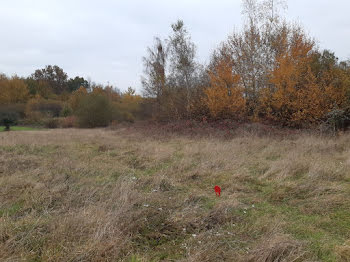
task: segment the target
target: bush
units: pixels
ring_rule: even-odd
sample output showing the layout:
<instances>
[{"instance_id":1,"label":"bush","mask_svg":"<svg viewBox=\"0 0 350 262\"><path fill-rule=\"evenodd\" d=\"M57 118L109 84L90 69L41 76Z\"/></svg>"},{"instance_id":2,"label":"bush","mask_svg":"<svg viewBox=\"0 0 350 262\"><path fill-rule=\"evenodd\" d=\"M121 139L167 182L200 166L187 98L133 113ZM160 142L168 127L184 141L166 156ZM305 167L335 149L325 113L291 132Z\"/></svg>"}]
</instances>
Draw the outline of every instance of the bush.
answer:
<instances>
[{"instance_id":1,"label":"bush","mask_svg":"<svg viewBox=\"0 0 350 262\"><path fill-rule=\"evenodd\" d=\"M0 111L0 125L4 125L5 126L5 130L8 131L10 130L10 126L16 125L17 123L18 118L18 114L15 112L11 111L7 111L3 110L5 111Z\"/></svg>"},{"instance_id":2,"label":"bush","mask_svg":"<svg viewBox=\"0 0 350 262\"><path fill-rule=\"evenodd\" d=\"M67 105L65 105L60 113L60 116L63 117L67 117L71 115L72 115L72 109Z\"/></svg>"},{"instance_id":3,"label":"bush","mask_svg":"<svg viewBox=\"0 0 350 262\"><path fill-rule=\"evenodd\" d=\"M18 116L18 118L25 118L25 109L26 105L24 104L9 104L0 107L0 111L7 111L16 113Z\"/></svg>"},{"instance_id":4,"label":"bush","mask_svg":"<svg viewBox=\"0 0 350 262\"><path fill-rule=\"evenodd\" d=\"M44 126L47 128L54 129L59 127L59 120L56 118L51 118L44 120Z\"/></svg>"},{"instance_id":5,"label":"bush","mask_svg":"<svg viewBox=\"0 0 350 262\"><path fill-rule=\"evenodd\" d=\"M78 120L79 126L82 127L94 128L95 127L104 127L109 125L113 118L114 109L109 99L105 96L101 94L89 94L81 100L78 108L76 113Z\"/></svg>"},{"instance_id":6,"label":"bush","mask_svg":"<svg viewBox=\"0 0 350 262\"><path fill-rule=\"evenodd\" d=\"M335 109L330 112L326 115L325 120L323 124L323 129L327 131L335 132L341 130L346 130L350 125L350 107L343 109Z\"/></svg>"},{"instance_id":7,"label":"bush","mask_svg":"<svg viewBox=\"0 0 350 262\"><path fill-rule=\"evenodd\" d=\"M134 123L135 121L135 117L129 112L124 112L122 115L122 120L130 123Z\"/></svg>"},{"instance_id":8,"label":"bush","mask_svg":"<svg viewBox=\"0 0 350 262\"><path fill-rule=\"evenodd\" d=\"M37 99L33 99L28 102L26 112L27 114L31 112L39 112L44 115L54 117L59 117L63 107L61 102L59 101L36 98Z\"/></svg>"},{"instance_id":9,"label":"bush","mask_svg":"<svg viewBox=\"0 0 350 262\"><path fill-rule=\"evenodd\" d=\"M43 126L45 125L45 117L41 112L35 111L29 111L31 112L26 112L26 118L22 121L21 122L25 125Z\"/></svg>"},{"instance_id":10,"label":"bush","mask_svg":"<svg viewBox=\"0 0 350 262\"><path fill-rule=\"evenodd\" d=\"M62 118L60 122L60 126L63 128L72 128L77 126L77 120L75 116L67 116L69 117Z\"/></svg>"},{"instance_id":11,"label":"bush","mask_svg":"<svg viewBox=\"0 0 350 262\"><path fill-rule=\"evenodd\" d=\"M109 126L109 128L113 130L113 129L117 129L119 126L119 122L116 120L112 120Z\"/></svg>"}]
</instances>

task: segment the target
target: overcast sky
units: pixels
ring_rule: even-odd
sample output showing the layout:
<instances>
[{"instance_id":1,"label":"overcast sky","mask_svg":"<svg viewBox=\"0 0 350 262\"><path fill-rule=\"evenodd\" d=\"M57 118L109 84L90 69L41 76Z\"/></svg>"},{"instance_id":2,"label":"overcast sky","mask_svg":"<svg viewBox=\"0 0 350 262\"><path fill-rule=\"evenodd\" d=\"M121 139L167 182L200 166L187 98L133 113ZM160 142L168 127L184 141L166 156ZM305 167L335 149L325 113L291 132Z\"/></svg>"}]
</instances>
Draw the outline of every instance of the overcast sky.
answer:
<instances>
[{"instance_id":1,"label":"overcast sky","mask_svg":"<svg viewBox=\"0 0 350 262\"><path fill-rule=\"evenodd\" d=\"M28 76L37 69L49 64L61 66L70 77L78 75L86 78L90 77L93 81L104 84L110 83L124 91L129 86L141 90L140 79L142 72L142 58L146 53L147 46L152 46L154 35L165 39L171 32L170 25L178 19L183 19L187 28L198 48L198 57L201 62L207 62L213 49L231 33L236 29L240 29L242 23L241 8L241 0L30 0L0 0L0 71L9 75L17 74L21 76ZM285 14L289 21L297 21L302 24L311 35L316 38L320 47L330 49L341 59L350 59L350 0L288 0L289 7Z\"/></svg>"}]
</instances>

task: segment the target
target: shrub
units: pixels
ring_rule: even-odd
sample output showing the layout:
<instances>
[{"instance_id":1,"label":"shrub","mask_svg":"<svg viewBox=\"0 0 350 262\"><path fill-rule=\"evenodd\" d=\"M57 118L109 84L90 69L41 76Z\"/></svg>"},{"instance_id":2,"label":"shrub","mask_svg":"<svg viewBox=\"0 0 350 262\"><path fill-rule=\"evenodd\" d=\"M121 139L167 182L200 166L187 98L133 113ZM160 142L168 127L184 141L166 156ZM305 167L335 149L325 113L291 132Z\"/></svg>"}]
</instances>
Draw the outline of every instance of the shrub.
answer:
<instances>
[{"instance_id":1,"label":"shrub","mask_svg":"<svg viewBox=\"0 0 350 262\"><path fill-rule=\"evenodd\" d=\"M135 121L135 117L129 112L124 112L122 115L123 122L124 121L131 123L134 123Z\"/></svg>"},{"instance_id":2,"label":"shrub","mask_svg":"<svg viewBox=\"0 0 350 262\"><path fill-rule=\"evenodd\" d=\"M24 81L16 76L9 79L0 79L0 104L9 104L24 103L28 100L29 91L28 87Z\"/></svg>"},{"instance_id":3,"label":"shrub","mask_svg":"<svg viewBox=\"0 0 350 262\"><path fill-rule=\"evenodd\" d=\"M323 129L334 132L347 129L350 125L350 106L349 108L341 109L335 109L330 112L326 114L325 120L323 124Z\"/></svg>"},{"instance_id":4,"label":"shrub","mask_svg":"<svg viewBox=\"0 0 350 262\"><path fill-rule=\"evenodd\" d=\"M10 126L15 125L17 124L18 116L19 115L15 112L11 111L7 111L3 110L5 111L0 111L0 124L5 126L5 130L8 131L10 130Z\"/></svg>"},{"instance_id":5,"label":"shrub","mask_svg":"<svg viewBox=\"0 0 350 262\"><path fill-rule=\"evenodd\" d=\"M22 120L23 124L28 125L42 126L45 125L45 119L44 115L40 112L36 111L28 111L30 112L26 112L26 117L23 121Z\"/></svg>"},{"instance_id":6,"label":"shrub","mask_svg":"<svg viewBox=\"0 0 350 262\"><path fill-rule=\"evenodd\" d=\"M72 109L67 105L65 105L61 111L60 114L61 117L67 117L71 115L72 115Z\"/></svg>"},{"instance_id":7,"label":"shrub","mask_svg":"<svg viewBox=\"0 0 350 262\"><path fill-rule=\"evenodd\" d=\"M55 129L53 128L58 128L59 126L59 120L56 118L49 118L44 121L44 125L46 128Z\"/></svg>"},{"instance_id":8,"label":"shrub","mask_svg":"<svg viewBox=\"0 0 350 262\"><path fill-rule=\"evenodd\" d=\"M27 114L34 111L42 113L44 115L54 117L59 117L63 107L61 102L59 101L44 99L40 98L36 98L31 100L30 100L27 105L26 114Z\"/></svg>"},{"instance_id":9,"label":"shrub","mask_svg":"<svg viewBox=\"0 0 350 262\"><path fill-rule=\"evenodd\" d=\"M25 118L25 104L9 104L0 107L0 111L8 111L16 113L18 116L18 118Z\"/></svg>"},{"instance_id":10,"label":"shrub","mask_svg":"<svg viewBox=\"0 0 350 262\"><path fill-rule=\"evenodd\" d=\"M75 112L76 112L83 98L87 96L88 94L87 89L83 87L80 87L79 89L72 93L72 94L69 99L69 103L70 107L74 113Z\"/></svg>"},{"instance_id":11,"label":"shrub","mask_svg":"<svg viewBox=\"0 0 350 262\"><path fill-rule=\"evenodd\" d=\"M67 116L69 117L62 118L60 122L60 126L63 128L72 128L77 126L77 120L75 116Z\"/></svg>"},{"instance_id":12,"label":"shrub","mask_svg":"<svg viewBox=\"0 0 350 262\"><path fill-rule=\"evenodd\" d=\"M82 127L94 128L95 127L103 127L107 126L112 121L113 117L113 113L114 109L109 99L105 96L101 94L90 94L81 99L78 109L76 113L78 120L79 126Z\"/></svg>"},{"instance_id":13,"label":"shrub","mask_svg":"<svg viewBox=\"0 0 350 262\"><path fill-rule=\"evenodd\" d=\"M58 117L62 109L62 105L57 101L46 101L43 103L38 104L37 109L37 111L50 114L54 117Z\"/></svg>"},{"instance_id":14,"label":"shrub","mask_svg":"<svg viewBox=\"0 0 350 262\"><path fill-rule=\"evenodd\" d=\"M119 124L117 120L112 120L109 126L109 128L113 130L113 129L117 129L119 126Z\"/></svg>"}]
</instances>

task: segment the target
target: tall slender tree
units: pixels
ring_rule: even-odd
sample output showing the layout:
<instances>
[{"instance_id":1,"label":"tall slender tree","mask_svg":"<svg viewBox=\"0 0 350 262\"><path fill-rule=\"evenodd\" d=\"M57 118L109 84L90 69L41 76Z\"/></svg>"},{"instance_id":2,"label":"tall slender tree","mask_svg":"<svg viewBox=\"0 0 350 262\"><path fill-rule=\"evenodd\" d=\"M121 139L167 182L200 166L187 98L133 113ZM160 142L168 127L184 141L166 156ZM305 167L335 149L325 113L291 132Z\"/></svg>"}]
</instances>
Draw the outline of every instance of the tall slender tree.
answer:
<instances>
[{"instance_id":1,"label":"tall slender tree","mask_svg":"<svg viewBox=\"0 0 350 262\"><path fill-rule=\"evenodd\" d=\"M168 53L167 52L167 48L163 42L160 38L155 38L154 45L152 48L147 48L148 55L147 57L143 57L144 71L145 76L142 77L141 82L142 82L144 95L147 97L152 97L156 98L158 103L160 103L161 97L165 89L166 85L166 75L167 57Z\"/></svg>"},{"instance_id":2,"label":"tall slender tree","mask_svg":"<svg viewBox=\"0 0 350 262\"><path fill-rule=\"evenodd\" d=\"M187 117L190 117L191 95L195 86L195 84L198 72L198 65L195 60L196 54L196 46L192 41L190 36L182 20L178 20L177 22L172 25L173 32L169 39L170 70L170 80L172 81L172 85L181 90L181 89L185 91L185 108Z\"/></svg>"}]
</instances>

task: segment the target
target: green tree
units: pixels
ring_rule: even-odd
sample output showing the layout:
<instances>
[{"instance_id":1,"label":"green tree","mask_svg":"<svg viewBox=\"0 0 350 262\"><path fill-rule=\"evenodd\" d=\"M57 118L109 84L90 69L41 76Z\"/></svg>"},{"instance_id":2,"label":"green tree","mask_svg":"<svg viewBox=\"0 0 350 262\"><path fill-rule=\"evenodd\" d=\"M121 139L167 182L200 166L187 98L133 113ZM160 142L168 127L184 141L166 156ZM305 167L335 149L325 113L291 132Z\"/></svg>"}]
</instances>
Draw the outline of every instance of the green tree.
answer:
<instances>
[{"instance_id":1,"label":"green tree","mask_svg":"<svg viewBox=\"0 0 350 262\"><path fill-rule=\"evenodd\" d=\"M0 125L4 125L5 127L5 131L10 131L10 126L15 125L17 124L18 116L19 115L15 112L6 110L0 110Z\"/></svg>"},{"instance_id":2,"label":"green tree","mask_svg":"<svg viewBox=\"0 0 350 262\"><path fill-rule=\"evenodd\" d=\"M86 80L82 77L77 76L74 78L70 78L67 83L68 89L69 92L73 92L79 89L81 86L87 89L89 88L89 84L87 80Z\"/></svg>"},{"instance_id":3,"label":"green tree","mask_svg":"<svg viewBox=\"0 0 350 262\"><path fill-rule=\"evenodd\" d=\"M52 89L55 94L61 94L66 91L67 91L67 81L68 77L66 73L64 72L62 68L61 68L56 65L52 66L48 64L45 68L36 70L31 76L33 80L47 82Z\"/></svg>"}]
</instances>

